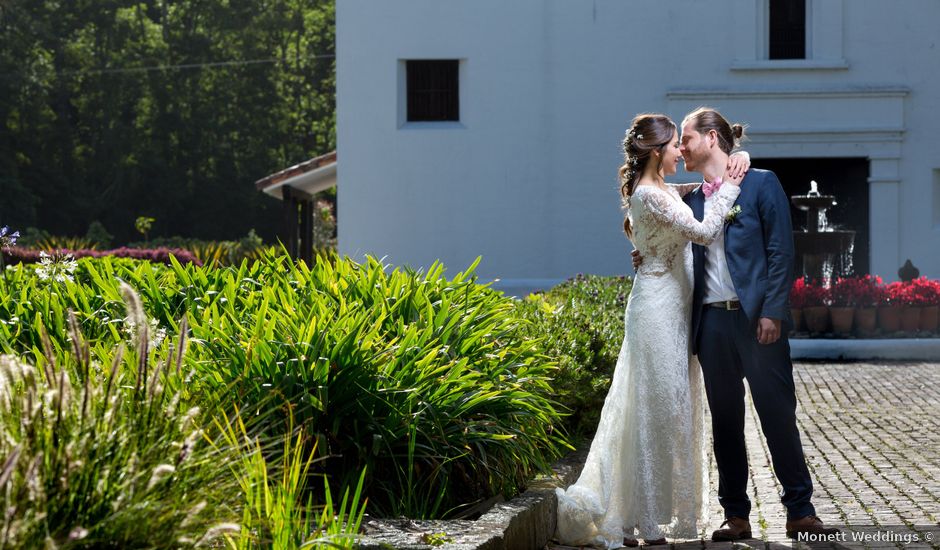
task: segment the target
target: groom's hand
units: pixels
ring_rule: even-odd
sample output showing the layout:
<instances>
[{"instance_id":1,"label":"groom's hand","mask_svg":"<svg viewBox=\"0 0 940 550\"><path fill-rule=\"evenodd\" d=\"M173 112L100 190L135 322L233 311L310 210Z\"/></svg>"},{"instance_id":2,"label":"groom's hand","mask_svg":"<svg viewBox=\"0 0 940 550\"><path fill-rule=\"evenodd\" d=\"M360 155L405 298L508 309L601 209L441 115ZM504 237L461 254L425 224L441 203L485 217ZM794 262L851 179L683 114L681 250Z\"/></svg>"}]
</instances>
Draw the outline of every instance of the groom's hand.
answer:
<instances>
[{"instance_id":1,"label":"groom's hand","mask_svg":"<svg viewBox=\"0 0 940 550\"><path fill-rule=\"evenodd\" d=\"M632 262L634 271L636 271L643 262L643 257L637 249L634 249L631 253L632 258Z\"/></svg>"},{"instance_id":2,"label":"groom's hand","mask_svg":"<svg viewBox=\"0 0 940 550\"><path fill-rule=\"evenodd\" d=\"M779 320L763 317L759 319L757 330L757 338L760 344L764 344L765 345L774 343L779 339L781 332L781 321Z\"/></svg>"}]
</instances>

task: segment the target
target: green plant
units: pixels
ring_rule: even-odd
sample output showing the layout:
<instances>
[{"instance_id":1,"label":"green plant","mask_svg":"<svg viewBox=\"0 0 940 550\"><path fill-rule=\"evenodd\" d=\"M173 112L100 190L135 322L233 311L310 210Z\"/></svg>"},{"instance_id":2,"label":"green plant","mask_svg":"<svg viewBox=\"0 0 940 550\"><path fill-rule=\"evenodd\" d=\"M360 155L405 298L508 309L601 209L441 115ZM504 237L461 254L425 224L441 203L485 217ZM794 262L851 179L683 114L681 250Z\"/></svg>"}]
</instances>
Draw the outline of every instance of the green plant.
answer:
<instances>
[{"instance_id":1,"label":"green plant","mask_svg":"<svg viewBox=\"0 0 940 550\"><path fill-rule=\"evenodd\" d=\"M0 455L5 457L0 483L0 507L5 510L0 548L64 547L69 548L126 547L176 548L215 536L214 526L227 515L236 513L226 504L233 501L239 487L228 474L228 458L203 444L200 409L179 406L187 401L188 376L183 370L186 324L183 318L178 343L163 357L151 352L146 321L136 294L126 284L123 290L129 313L140 324L132 350L119 346L105 362L96 361L80 331L77 316L69 314L69 347L64 349L43 333L41 353L35 357L35 366L11 355L0 356L0 433Z\"/></svg>"},{"instance_id":2,"label":"green plant","mask_svg":"<svg viewBox=\"0 0 940 550\"><path fill-rule=\"evenodd\" d=\"M261 237L257 235L254 229L251 229L246 237L242 238L238 243L239 247L244 250L248 251L256 249L262 247L264 243Z\"/></svg>"},{"instance_id":3,"label":"green plant","mask_svg":"<svg viewBox=\"0 0 940 550\"><path fill-rule=\"evenodd\" d=\"M320 199L315 201L313 212L313 245L315 249L336 249L336 244L335 234L336 230L336 220L333 211L335 201Z\"/></svg>"},{"instance_id":4,"label":"green plant","mask_svg":"<svg viewBox=\"0 0 940 550\"><path fill-rule=\"evenodd\" d=\"M232 470L241 485L245 500L239 535L229 535L227 539L230 547L239 550L260 548L287 549L310 548L352 548L360 527L368 499L360 501L365 472L361 474L351 501L346 489L338 511L334 509L329 484L324 482L325 503L318 515L306 486L316 451L315 445L305 457L305 434L302 428L293 437L290 432L284 436L279 476L273 475L269 462L260 442L250 436L240 417L235 416L235 422L224 415L217 425L224 437L225 445L230 448L245 448L239 464Z\"/></svg>"},{"instance_id":5,"label":"green plant","mask_svg":"<svg viewBox=\"0 0 940 550\"><path fill-rule=\"evenodd\" d=\"M210 264L216 267L223 267L237 265L244 260L257 261L267 254L276 254L282 252L282 247L270 246L265 246L262 240L252 229L247 236L238 241L208 241L177 236L165 238L156 238L145 241L131 242L128 246L138 248L156 248L161 247L185 249L193 253L196 258L204 265Z\"/></svg>"},{"instance_id":6,"label":"green plant","mask_svg":"<svg viewBox=\"0 0 940 550\"><path fill-rule=\"evenodd\" d=\"M148 238L149 231L151 230L153 222L155 222L155 218L144 216L138 216L135 221L135 228L138 232L142 234L145 240Z\"/></svg>"},{"instance_id":7,"label":"green plant","mask_svg":"<svg viewBox=\"0 0 940 550\"><path fill-rule=\"evenodd\" d=\"M34 242L32 248L50 252L62 250L67 250L96 249L97 243L86 237L46 236Z\"/></svg>"},{"instance_id":8,"label":"green plant","mask_svg":"<svg viewBox=\"0 0 940 550\"><path fill-rule=\"evenodd\" d=\"M0 281L0 350L26 355L42 349L39 326L48 326L54 349L67 348L68 309L73 309L95 357L106 358L110 350L129 338L130 324L122 304L119 278L138 290L143 308L155 324L153 332L165 331L171 339L180 329L177 320L185 316L191 328L191 344L184 360L195 372L186 389L192 399L218 404L230 416L243 411L249 430L278 440L291 431L291 417L307 431L306 452L315 445L327 458L310 466L313 474L328 474L332 487L355 486L357 474L366 468L363 490L376 514L439 517L453 515L498 493L516 494L536 472L545 472L568 443L557 429L561 422L551 381L557 370L512 300L475 282L473 268L448 279L439 263L424 271L390 269L371 257L363 265L331 254L310 265L292 260L281 251L264 251L260 260L223 268L183 265L173 261L170 266L109 258L79 260L73 277L52 288L37 279L33 266L20 266ZM323 505L318 490L313 505Z\"/></svg>"},{"instance_id":9,"label":"green plant","mask_svg":"<svg viewBox=\"0 0 940 550\"><path fill-rule=\"evenodd\" d=\"M35 227L28 227L22 231L22 235L19 239L17 245L26 248L35 248L37 243L51 236L48 232Z\"/></svg>"},{"instance_id":10,"label":"green plant","mask_svg":"<svg viewBox=\"0 0 940 550\"><path fill-rule=\"evenodd\" d=\"M441 546L450 542L454 542L452 538L448 536L443 531L438 533L427 533L423 534L421 538L421 542L433 546Z\"/></svg>"},{"instance_id":11,"label":"green plant","mask_svg":"<svg viewBox=\"0 0 940 550\"><path fill-rule=\"evenodd\" d=\"M96 220L90 223L84 238L102 249L106 249L110 248L113 239L113 235L109 233L103 224Z\"/></svg>"},{"instance_id":12,"label":"green plant","mask_svg":"<svg viewBox=\"0 0 940 550\"><path fill-rule=\"evenodd\" d=\"M191 243L187 248L205 265L218 266L230 265L233 249L232 243L224 241L207 241Z\"/></svg>"},{"instance_id":13,"label":"green plant","mask_svg":"<svg viewBox=\"0 0 940 550\"><path fill-rule=\"evenodd\" d=\"M310 267L279 255L248 267L243 263L239 274L199 316L203 320L194 326L194 336L205 343L199 354L214 367L205 381L227 389L230 401L241 404L247 416L258 419L268 433L285 433L289 412L316 435L320 447L331 457L321 470L334 476L339 484L350 484L349 473L368 467L372 477L367 480L370 500L381 513L419 517L443 517L496 493L515 494L536 471L545 471L564 443L552 430L557 419L548 382L553 366L539 353L538 342L526 338L521 319L515 314L511 300L473 282L470 269L448 281L437 263L427 273L395 270L386 274L384 265L371 258L363 265L348 261L320 262ZM191 270L176 270L179 282L188 286Z\"/></svg>"}]
</instances>

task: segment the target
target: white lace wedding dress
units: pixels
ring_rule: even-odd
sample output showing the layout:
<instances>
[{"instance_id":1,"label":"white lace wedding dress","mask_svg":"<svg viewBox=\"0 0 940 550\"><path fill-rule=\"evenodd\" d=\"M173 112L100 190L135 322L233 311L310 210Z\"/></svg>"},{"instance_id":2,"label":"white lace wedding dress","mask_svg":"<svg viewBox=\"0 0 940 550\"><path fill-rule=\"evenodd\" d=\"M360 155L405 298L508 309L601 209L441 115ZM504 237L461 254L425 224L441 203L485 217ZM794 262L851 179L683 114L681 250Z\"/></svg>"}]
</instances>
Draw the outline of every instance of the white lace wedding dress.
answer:
<instances>
[{"instance_id":1,"label":"white lace wedding dress","mask_svg":"<svg viewBox=\"0 0 940 550\"><path fill-rule=\"evenodd\" d=\"M589 454L578 481L566 490L556 489L558 500L556 539L564 544L621 548L624 536L650 540L668 536L675 538L697 538L707 522L708 470L704 421L704 390L699 363L691 356L689 341L693 279L691 241L708 245L723 228L725 217L740 191L735 185L722 185L700 223L680 198L699 184L668 185L669 191L646 185L636 187L628 209L635 247L643 253L643 263L638 269L625 311L625 337Z\"/></svg>"}]
</instances>

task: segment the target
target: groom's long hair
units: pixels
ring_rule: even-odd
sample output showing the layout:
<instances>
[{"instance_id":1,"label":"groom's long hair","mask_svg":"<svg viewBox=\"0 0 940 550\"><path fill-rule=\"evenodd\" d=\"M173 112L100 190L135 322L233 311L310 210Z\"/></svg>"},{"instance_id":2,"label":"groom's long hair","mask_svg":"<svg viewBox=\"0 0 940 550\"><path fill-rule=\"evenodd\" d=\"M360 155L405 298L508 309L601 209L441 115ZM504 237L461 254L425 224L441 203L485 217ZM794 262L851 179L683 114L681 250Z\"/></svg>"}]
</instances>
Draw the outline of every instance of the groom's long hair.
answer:
<instances>
[{"instance_id":1,"label":"groom's long hair","mask_svg":"<svg viewBox=\"0 0 940 550\"><path fill-rule=\"evenodd\" d=\"M730 155L743 139L745 127L740 124L732 124L715 109L703 106L698 108L690 113L684 118L682 125L684 128L689 122L693 122L693 129L703 135L714 129L718 137L719 148L725 153Z\"/></svg>"},{"instance_id":2,"label":"groom's long hair","mask_svg":"<svg viewBox=\"0 0 940 550\"><path fill-rule=\"evenodd\" d=\"M676 124L666 115L655 113L644 113L636 116L626 134L622 143L624 152L624 163L619 170L620 187L623 207L626 211L623 225L627 238L633 239L629 208L629 200L633 193L638 179L642 174L650 159L652 151L657 150L661 152L677 132Z\"/></svg>"}]
</instances>

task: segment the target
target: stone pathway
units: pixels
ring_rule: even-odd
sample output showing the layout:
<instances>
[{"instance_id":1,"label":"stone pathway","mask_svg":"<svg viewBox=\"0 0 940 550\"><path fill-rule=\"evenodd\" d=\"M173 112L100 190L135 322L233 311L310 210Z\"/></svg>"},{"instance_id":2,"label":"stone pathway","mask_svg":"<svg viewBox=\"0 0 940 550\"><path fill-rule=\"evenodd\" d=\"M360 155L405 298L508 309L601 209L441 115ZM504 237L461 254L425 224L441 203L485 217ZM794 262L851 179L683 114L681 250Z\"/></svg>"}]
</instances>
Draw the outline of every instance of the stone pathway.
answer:
<instances>
[{"instance_id":1,"label":"stone pathway","mask_svg":"<svg viewBox=\"0 0 940 550\"><path fill-rule=\"evenodd\" d=\"M752 524L755 538L735 544L710 542L710 533L724 518L717 500L717 473L712 459L712 520L706 540L670 541L672 549L745 549L820 548L927 549L940 550L940 374L940 363L901 363L881 364L859 363L797 363L793 372L798 394L798 419L809 469L813 477L815 492L813 501L822 520L847 529L847 541L834 544L809 544L792 541L785 536L785 510L779 500L780 487L773 474L771 462L755 409L749 404L746 431L751 474ZM865 542L852 542L852 532L866 533L871 537ZM549 544L546 549L559 550L567 547ZM663 545L649 550L668 550Z\"/></svg>"}]
</instances>

